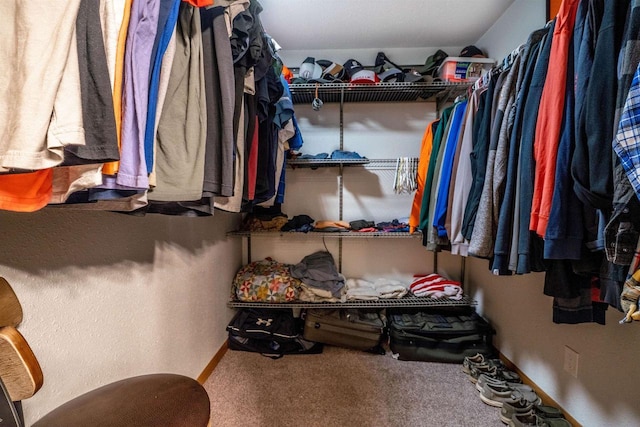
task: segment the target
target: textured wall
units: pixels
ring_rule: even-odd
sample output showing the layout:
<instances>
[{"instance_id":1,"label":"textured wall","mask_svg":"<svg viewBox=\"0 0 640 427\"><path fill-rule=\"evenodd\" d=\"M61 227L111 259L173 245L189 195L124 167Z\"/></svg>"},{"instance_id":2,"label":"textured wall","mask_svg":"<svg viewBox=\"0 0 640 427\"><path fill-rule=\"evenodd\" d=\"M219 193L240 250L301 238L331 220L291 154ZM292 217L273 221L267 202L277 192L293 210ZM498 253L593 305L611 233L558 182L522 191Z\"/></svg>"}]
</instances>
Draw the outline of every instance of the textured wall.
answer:
<instances>
[{"instance_id":1,"label":"textured wall","mask_svg":"<svg viewBox=\"0 0 640 427\"><path fill-rule=\"evenodd\" d=\"M238 215L216 212L213 218L184 218L153 215L134 217L118 213L59 210L49 208L35 213L23 214L0 212L0 272L12 285L23 305L24 319L19 329L29 342L44 371L44 386L38 394L24 403L27 425L55 407L84 392L112 381L135 375L156 372L174 372L197 378L226 338L225 327L233 312L226 307L231 281L241 262L241 241L237 238L226 238L225 231L236 228Z\"/></svg>"}]
</instances>

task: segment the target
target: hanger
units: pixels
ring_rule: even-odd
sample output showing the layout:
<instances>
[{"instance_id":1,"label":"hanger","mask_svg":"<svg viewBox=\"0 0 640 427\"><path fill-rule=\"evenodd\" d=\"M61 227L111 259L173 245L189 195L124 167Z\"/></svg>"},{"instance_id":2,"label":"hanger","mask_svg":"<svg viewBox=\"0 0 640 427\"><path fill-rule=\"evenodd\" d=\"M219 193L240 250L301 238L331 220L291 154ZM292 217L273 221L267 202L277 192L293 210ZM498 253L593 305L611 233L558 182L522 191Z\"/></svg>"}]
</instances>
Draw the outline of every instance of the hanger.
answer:
<instances>
[{"instance_id":1,"label":"hanger","mask_svg":"<svg viewBox=\"0 0 640 427\"><path fill-rule=\"evenodd\" d=\"M506 70L510 68L513 64L515 60L520 54L520 53L524 46L524 44L521 44L511 52L504 58L503 59L501 67L502 70Z\"/></svg>"},{"instance_id":2,"label":"hanger","mask_svg":"<svg viewBox=\"0 0 640 427\"><path fill-rule=\"evenodd\" d=\"M454 105L456 103L458 103L466 99L467 98L467 94L466 93L457 96L454 101Z\"/></svg>"},{"instance_id":3,"label":"hanger","mask_svg":"<svg viewBox=\"0 0 640 427\"><path fill-rule=\"evenodd\" d=\"M494 73L495 66L492 69L486 72L477 80L476 80L472 86L473 91L481 89L487 87L491 80Z\"/></svg>"}]
</instances>

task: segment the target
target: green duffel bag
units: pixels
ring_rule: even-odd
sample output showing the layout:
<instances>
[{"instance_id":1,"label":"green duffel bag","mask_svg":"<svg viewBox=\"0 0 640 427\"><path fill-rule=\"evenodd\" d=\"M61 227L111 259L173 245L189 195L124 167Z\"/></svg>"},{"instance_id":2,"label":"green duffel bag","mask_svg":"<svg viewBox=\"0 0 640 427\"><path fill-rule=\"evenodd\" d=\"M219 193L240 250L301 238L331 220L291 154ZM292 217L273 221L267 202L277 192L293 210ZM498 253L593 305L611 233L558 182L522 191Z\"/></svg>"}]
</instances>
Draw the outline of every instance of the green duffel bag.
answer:
<instances>
[{"instance_id":1,"label":"green duffel bag","mask_svg":"<svg viewBox=\"0 0 640 427\"><path fill-rule=\"evenodd\" d=\"M380 310L346 309L308 309L305 314L303 335L306 340L380 354L386 354L382 345L385 334L386 321Z\"/></svg>"}]
</instances>

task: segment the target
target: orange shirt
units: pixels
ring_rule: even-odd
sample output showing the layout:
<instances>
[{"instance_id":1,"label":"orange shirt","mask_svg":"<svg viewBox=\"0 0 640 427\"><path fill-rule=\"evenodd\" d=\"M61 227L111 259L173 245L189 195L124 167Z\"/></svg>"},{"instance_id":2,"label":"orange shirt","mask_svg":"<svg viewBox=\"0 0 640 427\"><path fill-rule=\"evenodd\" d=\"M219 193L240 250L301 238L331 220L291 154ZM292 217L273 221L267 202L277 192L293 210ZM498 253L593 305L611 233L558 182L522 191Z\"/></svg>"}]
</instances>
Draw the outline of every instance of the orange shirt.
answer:
<instances>
[{"instance_id":1,"label":"orange shirt","mask_svg":"<svg viewBox=\"0 0 640 427\"><path fill-rule=\"evenodd\" d=\"M290 69L285 65L283 65L282 70L282 72L283 76L288 83L292 83L291 82L294 76Z\"/></svg>"},{"instance_id":2,"label":"orange shirt","mask_svg":"<svg viewBox=\"0 0 640 427\"><path fill-rule=\"evenodd\" d=\"M419 160L417 174L417 189L414 198L409 219L410 232L414 232L418 228L420 219L420 212L423 196L424 187L433 144L433 135L432 128L435 121L428 124L423 135Z\"/></svg>"},{"instance_id":3,"label":"orange shirt","mask_svg":"<svg viewBox=\"0 0 640 427\"><path fill-rule=\"evenodd\" d=\"M124 6L124 11L123 20L120 27L118 38L114 76L113 101L116 126L116 131L118 147L120 147L121 139L122 117L122 92L125 46L131 12L132 0L126 0ZM118 172L119 161L104 163L102 173L108 175L114 175Z\"/></svg>"},{"instance_id":4,"label":"orange shirt","mask_svg":"<svg viewBox=\"0 0 640 427\"><path fill-rule=\"evenodd\" d=\"M32 212L41 209L49 203L52 193L53 169L49 168L28 173L10 174L0 175L0 210L4 210L20 212Z\"/></svg>"}]
</instances>

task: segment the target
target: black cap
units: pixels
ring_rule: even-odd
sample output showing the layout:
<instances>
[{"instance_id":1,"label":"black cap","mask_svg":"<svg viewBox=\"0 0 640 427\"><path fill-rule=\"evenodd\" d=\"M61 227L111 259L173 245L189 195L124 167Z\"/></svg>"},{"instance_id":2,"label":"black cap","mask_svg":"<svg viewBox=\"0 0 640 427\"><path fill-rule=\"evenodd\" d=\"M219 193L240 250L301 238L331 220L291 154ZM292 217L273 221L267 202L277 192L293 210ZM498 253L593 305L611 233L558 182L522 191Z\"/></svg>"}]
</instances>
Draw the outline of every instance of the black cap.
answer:
<instances>
[{"instance_id":1,"label":"black cap","mask_svg":"<svg viewBox=\"0 0 640 427\"><path fill-rule=\"evenodd\" d=\"M348 59L343 66L343 67L346 72L348 77L351 78L355 73L364 69L364 67L361 63L354 59Z\"/></svg>"},{"instance_id":2,"label":"black cap","mask_svg":"<svg viewBox=\"0 0 640 427\"><path fill-rule=\"evenodd\" d=\"M477 47L473 45L472 45L465 47L461 50L460 55L460 57L481 57L486 58L486 55Z\"/></svg>"}]
</instances>

